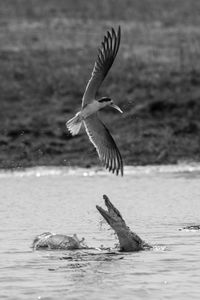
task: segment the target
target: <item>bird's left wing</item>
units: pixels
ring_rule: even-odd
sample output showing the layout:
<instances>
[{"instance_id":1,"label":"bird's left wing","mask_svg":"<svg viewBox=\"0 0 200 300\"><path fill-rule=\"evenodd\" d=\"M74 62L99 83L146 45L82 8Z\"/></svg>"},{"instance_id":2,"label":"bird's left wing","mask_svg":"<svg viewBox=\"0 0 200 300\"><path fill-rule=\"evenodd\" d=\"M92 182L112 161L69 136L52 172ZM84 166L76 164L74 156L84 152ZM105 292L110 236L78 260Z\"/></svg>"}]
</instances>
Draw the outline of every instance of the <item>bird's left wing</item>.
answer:
<instances>
[{"instance_id":1,"label":"bird's left wing","mask_svg":"<svg viewBox=\"0 0 200 300\"><path fill-rule=\"evenodd\" d=\"M104 39L100 48L99 47L98 56L96 62L95 62L91 77L86 87L86 89L84 95L83 94L82 108L93 100L101 84L106 76L114 61L118 51L120 43L121 35L121 30L119 25L117 34L113 28L109 31L107 31L107 33L104 37Z\"/></svg>"},{"instance_id":2,"label":"bird's left wing","mask_svg":"<svg viewBox=\"0 0 200 300\"><path fill-rule=\"evenodd\" d=\"M121 155L118 149L114 140L106 127L101 121L98 117L97 114L93 114L85 119L83 122L90 140L92 142L96 149L100 159L109 171L116 172L117 176L120 170L122 177L123 175L123 163Z\"/></svg>"}]
</instances>

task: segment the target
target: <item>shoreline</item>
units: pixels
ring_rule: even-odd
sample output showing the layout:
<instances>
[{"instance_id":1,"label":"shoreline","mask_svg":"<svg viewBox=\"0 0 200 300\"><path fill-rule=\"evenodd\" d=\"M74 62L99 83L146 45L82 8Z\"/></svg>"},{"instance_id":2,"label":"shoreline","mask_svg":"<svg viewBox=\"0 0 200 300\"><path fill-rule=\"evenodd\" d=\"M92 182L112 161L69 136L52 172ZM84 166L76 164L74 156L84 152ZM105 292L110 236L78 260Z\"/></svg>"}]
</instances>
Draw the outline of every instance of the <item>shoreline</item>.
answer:
<instances>
[{"instance_id":1,"label":"shoreline","mask_svg":"<svg viewBox=\"0 0 200 300\"><path fill-rule=\"evenodd\" d=\"M95 167L87 168L75 167L53 166L36 166L32 167L13 169L0 169L0 179L9 176L15 176L19 177L30 176L34 176L38 177L43 176L61 176L59 175L68 176L96 176L94 175L103 176L110 176L114 178L117 178L116 176L106 170L102 167ZM142 175L146 176L154 174L171 174L194 173L200 173L200 162L192 162L188 163L186 162L177 164L162 165L130 166L124 166L124 174L123 178L127 176L134 175ZM118 178L121 178L119 175Z\"/></svg>"}]
</instances>

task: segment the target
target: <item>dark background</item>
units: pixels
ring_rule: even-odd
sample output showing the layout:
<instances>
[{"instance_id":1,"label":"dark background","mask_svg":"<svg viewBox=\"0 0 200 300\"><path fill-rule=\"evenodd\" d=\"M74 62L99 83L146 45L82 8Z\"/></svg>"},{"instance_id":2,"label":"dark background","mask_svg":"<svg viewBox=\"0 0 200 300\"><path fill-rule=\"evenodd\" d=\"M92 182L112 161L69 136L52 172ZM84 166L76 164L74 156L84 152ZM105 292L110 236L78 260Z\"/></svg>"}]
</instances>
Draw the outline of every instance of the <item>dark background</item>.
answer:
<instances>
[{"instance_id":1,"label":"dark background","mask_svg":"<svg viewBox=\"0 0 200 300\"><path fill-rule=\"evenodd\" d=\"M107 29L121 25L122 37L120 49L116 60L100 91L98 96L111 96L124 112L123 116L109 108L102 113L102 118L110 130L122 154L125 164L134 165L177 163L183 161L200 161L200 155L200 25L200 1L188 0L82 0L0 0L0 168L15 168L39 165L88 166L99 164L96 152L84 131L72 138L66 131L65 122L75 114L80 108L82 95L92 70L98 48Z\"/></svg>"}]
</instances>

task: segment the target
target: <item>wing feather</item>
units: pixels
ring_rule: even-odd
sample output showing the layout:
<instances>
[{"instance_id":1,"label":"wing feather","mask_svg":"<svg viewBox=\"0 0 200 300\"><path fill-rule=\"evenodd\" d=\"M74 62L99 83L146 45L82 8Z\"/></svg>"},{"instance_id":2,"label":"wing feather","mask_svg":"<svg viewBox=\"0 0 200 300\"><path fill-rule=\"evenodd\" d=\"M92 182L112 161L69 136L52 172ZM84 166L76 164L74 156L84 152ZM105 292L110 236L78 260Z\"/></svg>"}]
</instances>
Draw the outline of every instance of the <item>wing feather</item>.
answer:
<instances>
[{"instance_id":1,"label":"wing feather","mask_svg":"<svg viewBox=\"0 0 200 300\"><path fill-rule=\"evenodd\" d=\"M121 155L118 149L114 140L106 127L101 121L98 117L97 114L93 114L84 120L83 122L90 140L92 142L96 149L99 157L105 167L117 175L118 175L119 171L123 177L123 163Z\"/></svg>"},{"instance_id":2,"label":"wing feather","mask_svg":"<svg viewBox=\"0 0 200 300\"><path fill-rule=\"evenodd\" d=\"M95 97L98 90L103 81L110 69L114 61L118 51L120 43L121 36L121 32L120 25L118 28L117 35L114 29L112 27L111 31L107 31L107 33L104 37L104 39L98 51L97 59L94 65L91 77L86 87L86 89L84 95L83 94L82 108L87 104L91 102Z\"/></svg>"}]
</instances>

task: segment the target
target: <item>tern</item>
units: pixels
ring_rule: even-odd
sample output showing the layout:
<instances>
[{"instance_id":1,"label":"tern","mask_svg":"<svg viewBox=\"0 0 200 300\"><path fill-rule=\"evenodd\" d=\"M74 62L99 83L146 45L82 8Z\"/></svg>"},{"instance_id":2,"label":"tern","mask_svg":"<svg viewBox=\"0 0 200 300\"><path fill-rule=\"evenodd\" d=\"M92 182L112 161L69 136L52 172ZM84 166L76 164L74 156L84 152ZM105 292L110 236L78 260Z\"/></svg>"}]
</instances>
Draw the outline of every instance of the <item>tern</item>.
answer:
<instances>
[{"instance_id":1,"label":"tern","mask_svg":"<svg viewBox=\"0 0 200 300\"><path fill-rule=\"evenodd\" d=\"M105 107L109 106L117 110L122 113L122 111L114 102L110 97L104 97L97 99L96 95L98 90L110 69L115 59L119 48L121 35L121 30L119 25L117 33L112 27L105 35L101 46L98 50L98 56L95 62L92 73L85 90L82 100L82 106L80 111L71 119L65 123L72 136L77 135L83 123L86 130L87 135L94 146L103 165L110 171L118 175L119 171L123 177L123 163L121 155L117 146L108 129L98 117L98 111Z\"/></svg>"}]
</instances>

